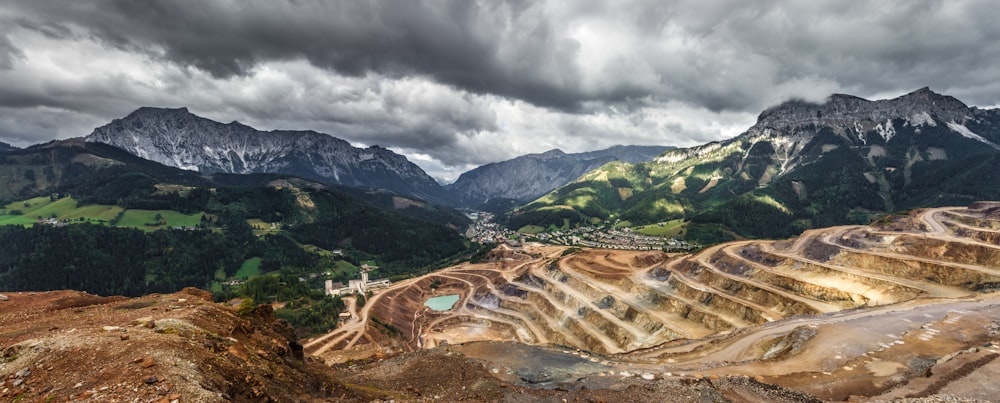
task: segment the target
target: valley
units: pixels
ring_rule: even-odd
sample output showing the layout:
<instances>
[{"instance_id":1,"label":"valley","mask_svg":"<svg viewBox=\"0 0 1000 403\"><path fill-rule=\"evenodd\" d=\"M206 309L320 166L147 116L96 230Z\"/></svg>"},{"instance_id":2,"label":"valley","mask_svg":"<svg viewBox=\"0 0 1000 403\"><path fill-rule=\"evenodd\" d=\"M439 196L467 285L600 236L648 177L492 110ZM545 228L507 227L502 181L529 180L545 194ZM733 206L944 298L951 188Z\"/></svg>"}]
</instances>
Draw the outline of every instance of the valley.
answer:
<instances>
[{"instance_id":1,"label":"valley","mask_svg":"<svg viewBox=\"0 0 1000 403\"><path fill-rule=\"evenodd\" d=\"M0 0L0 403L375 402L963 403L1000 402L1000 83L1000 27L991 1L814 2L489 0L236 1Z\"/></svg>"},{"instance_id":2,"label":"valley","mask_svg":"<svg viewBox=\"0 0 1000 403\"><path fill-rule=\"evenodd\" d=\"M995 110L970 109L955 99L922 89L895 99L874 101L834 94L824 105L790 101L765 111L748 131L727 141L689 148L617 147L591 153L530 155L472 170L457 186L426 185L428 175L395 153L374 146L362 150L316 132L262 132L237 123L222 124L179 110L143 108L82 138L58 141L0 153L0 175L7 179L0 216L0 290L8 300L33 301L35 291L74 289L103 295L169 293L190 285L208 289L219 309L245 315L258 311L286 321L282 331L299 342L309 362L325 364L344 399L421 399L428 390L445 400L578 399L659 401L677 396L704 401L786 401L890 399L938 394L981 399L999 391L977 385L997 372L1000 296L1000 203L971 201L995 199L996 149ZM7 396L41 396L48 392L24 388L23 376ZM233 150L264 139L244 151L202 154L201 149ZM353 279L375 267L376 283ZM267 360L255 372L286 364Z\"/></svg>"},{"instance_id":3,"label":"valley","mask_svg":"<svg viewBox=\"0 0 1000 403\"><path fill-rule=\"evenodd\" d=\"M825 400L845 400L850 396L925 396L939 390L961 390L961 384L996 371L998 325L994 320L1000 312L1000 203L983 203L963 208L932 208L891 216L870 226L844 226L808 231L796 238L779 241L743 241L716 245L690 255L654 251L580 250L534 244L498 247L486 262L462 264L398 283L368 298L362 307L351 305L352 319L330 333L303 342L306 352L329 363L465 343L462 348L475 352L479 343L516 343L579 356L597 365L583 367L573 376L585 379L634 375L657 378L687 378L745 376L808 393ZM458 295L460 299L451 310L440 312L424 307L425 300L439 295ZM526 363L496 364L516 374ZM521 382L546 384L531 376L520 376ZM960 375L946 375L951 366L963 367ZM981 385L975 393L988 393Z\"/></svg>"}]
</instances>

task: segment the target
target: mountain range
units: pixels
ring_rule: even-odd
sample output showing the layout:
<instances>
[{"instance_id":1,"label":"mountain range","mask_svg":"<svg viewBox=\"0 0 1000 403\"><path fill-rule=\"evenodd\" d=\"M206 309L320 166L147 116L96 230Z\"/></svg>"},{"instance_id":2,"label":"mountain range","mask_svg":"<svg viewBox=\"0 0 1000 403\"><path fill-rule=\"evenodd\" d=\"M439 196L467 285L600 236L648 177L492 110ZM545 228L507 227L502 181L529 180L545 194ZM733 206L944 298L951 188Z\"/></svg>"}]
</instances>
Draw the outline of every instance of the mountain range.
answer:
<instances>
[{"instance_id":1,"label":"mountain range","mask_svg":"<svg viewBox=\"0 0 1000 403\"><path fill-rule=\"evenodd\" d=\"M452 184L447 187L458 200L461 205L479 209L494 210L498 207L511 207L531 201L579 177L585 173L613 161L622 161L632 163L649 161L674 147L657 146L615 146L607 149L589 152L569 154L557 149L538 154L529 154L505 161L484 165L464 173Z\"/></svg>"},{"instance_id":2,"label":"mountain range","mask_svg":"<svg viewBox=\"0 0 1000 403\"><path fill-rule=\"evenodd\" d=\"M684 149L669 150L650 163L609 163L525 206L509 218L511 227L529 224L546 226L614 217L636 223L653 223L682 218L690 221L703 239L789 236L807 228L852 223L864 223L881 214L915 207L957 204L1000 197L1000 190L996 186L1000 169L1000 110L969 107L956 99L924 88L893 99L871 101L848 95L834 94L823 103L789 101L763 111L754 126L732 139Z\"/></svg>"},{"instance_id":3,"label":"mountain range","mask_svg":"<svg viewBox=\"0 0 1000 403\"><path fill-rule=\"evenodd\" d=\"M690 148L619 146L595 152L569 154L558 149L486 165L462 174L454 184L442 186L404 157L381 147L357 148L338 138L311 131L260 131L237 122L225 124L193 115L186 109L143 108L94 130L85 141L111 145L139 157L205 175L267 173L296 176L319 182L359 189L354 193L386 206L426 201L433 205L503 211L519 207L506 218L509 226L563 227L574 222L615 219L642 225L683 218L694 232L690 237L716 241L729 238L791 236L806 228L852 223L865 223L879 215L915 207L955 204L1000 197L995 181L1000 170L1000 110L972 108L955 98L923 88L897 98L872 101L849 95L833 94L823 104L792 100L762 111L755 124L737 137Z\"/></svg>"},{"instance_id":4,"label":"mountain range","mask_svg":"<svg viewBox=\"0 0 1000 403\"><path fill-rule=\"evenodd\" d=\"M220 172L237 174L258 173L276 173L296 176L325 183L364 189L381 190L446 206L481 207L497 199L510 199L517 203L527 202L576 178L587 171L614 160L634 162L647 161L662 153L667 147L616 146L605 150L568 155L557 149L543 154L526 156L478 168L465 174L453 185L444 188L417 166L404 157L382 147L357 148L342 140L319 132L278 130L264 132L236 122L225 124L194 115L185 108L171 109L143 107L122 118L95 129L85 141L108 144L122 149L134 155L170 166L207 174Z\"/></svg>"}]
</instances>

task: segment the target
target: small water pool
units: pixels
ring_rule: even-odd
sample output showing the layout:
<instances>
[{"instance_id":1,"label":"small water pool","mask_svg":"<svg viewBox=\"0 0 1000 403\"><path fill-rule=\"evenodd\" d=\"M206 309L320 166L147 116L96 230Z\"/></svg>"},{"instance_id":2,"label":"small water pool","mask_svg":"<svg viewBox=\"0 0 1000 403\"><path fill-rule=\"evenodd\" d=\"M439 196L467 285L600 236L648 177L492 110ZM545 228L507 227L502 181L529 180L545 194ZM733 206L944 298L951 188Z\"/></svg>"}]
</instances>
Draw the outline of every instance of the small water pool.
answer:
<instances>
[{"instance_id":1,"label":"small water pool","mask_svg":"<svg viewBox=\"0 0 1000 403\"><path fill-rule=\"evenodd\" d=\"M448 295L435 297L431 298L426 301L424 305L436 311L447 311L452 309L455 303L459 300L460 296L456 294Z\"/></svg>"}]
</instances>

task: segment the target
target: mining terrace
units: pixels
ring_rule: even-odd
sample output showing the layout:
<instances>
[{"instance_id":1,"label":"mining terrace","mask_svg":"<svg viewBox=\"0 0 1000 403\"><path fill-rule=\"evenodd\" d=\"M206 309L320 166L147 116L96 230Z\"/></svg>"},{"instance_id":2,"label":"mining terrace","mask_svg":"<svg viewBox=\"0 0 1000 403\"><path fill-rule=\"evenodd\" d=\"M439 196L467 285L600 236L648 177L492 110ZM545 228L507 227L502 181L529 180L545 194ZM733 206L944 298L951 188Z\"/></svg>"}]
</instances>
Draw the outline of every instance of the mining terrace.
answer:
<instances>
[{"instance_id":1,"label":"mining terrace","mask_svg":"<svg viewBox=\"0 0 1000 403\"><path fill-rule=\"evenodd\" d=\"M499 248L488 262L462 264L399 283L371 297L362 308L350 301L351 319L329 333L303 342L306 352L331 364L367 357L377 357L438 346L504 342L543 347L579 357L596 364L576 375L583 377L618 377L642 374L644 378L747 376L830 400L919 397L945 393L975 399L990 399L1000 396L1000 385L986 381L1000 375L1000 293L1000 203L980 202L967 207L927 209L890 217L870 226L845 226L807 231L797 238L778 241L740 241L713 246L693 254L597 250L571 251L565 247L528 245L521 249ZM424 304L430 297L458 294L459 300L450 311L433 311ZM517 372L517 361L499 365L497 371Z\"/></svg>"}]
</instances>

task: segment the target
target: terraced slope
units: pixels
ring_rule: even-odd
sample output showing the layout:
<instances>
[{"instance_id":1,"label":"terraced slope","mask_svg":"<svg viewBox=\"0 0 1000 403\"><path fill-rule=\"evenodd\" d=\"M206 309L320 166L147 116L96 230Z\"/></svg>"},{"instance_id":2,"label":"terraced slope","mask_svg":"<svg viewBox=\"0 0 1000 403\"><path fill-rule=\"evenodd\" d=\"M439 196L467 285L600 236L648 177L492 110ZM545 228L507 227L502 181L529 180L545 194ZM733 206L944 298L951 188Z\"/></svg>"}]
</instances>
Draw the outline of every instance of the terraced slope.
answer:
<instances>
[{"instance_id":1,"label":"terraced slope","mask_svg":"<svg viewBox=\"0 0 1000 403\"><path fill-rule=\"evenodd\" d=\"M366 306L355 311L355 319L331 333L304 343L306 352L335 361L346 355L345 351L396 351L478 340L505 340L537 345L561 345L626 360L664 359L680 344L693 346L712 341L712 337L791 318L808 318L856 308L870 308L918 300L954 300L1000 289L1000 203L982 202L963 208L936 208L894 217L873 226L847 226L808 231L796 239L777 241L747 241L717 245L692 255L670 256L662 253L585 250L563 256L563 248L532 246L522 251L500 250L492 263L459 265L399 284L370 298ZM435 313L422 305L430 296L456 294L462 297L451 311Z\"/></svg>"}]
</instances>

